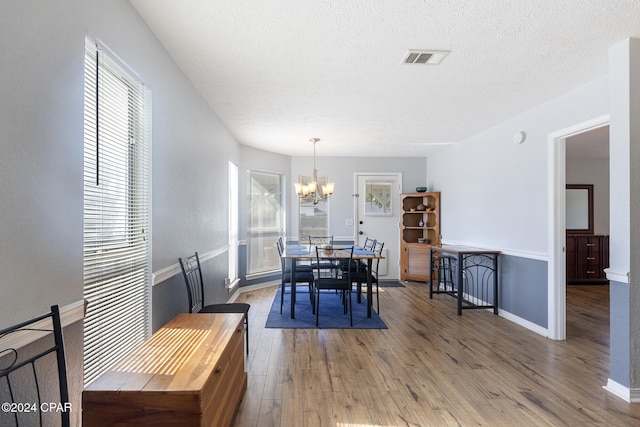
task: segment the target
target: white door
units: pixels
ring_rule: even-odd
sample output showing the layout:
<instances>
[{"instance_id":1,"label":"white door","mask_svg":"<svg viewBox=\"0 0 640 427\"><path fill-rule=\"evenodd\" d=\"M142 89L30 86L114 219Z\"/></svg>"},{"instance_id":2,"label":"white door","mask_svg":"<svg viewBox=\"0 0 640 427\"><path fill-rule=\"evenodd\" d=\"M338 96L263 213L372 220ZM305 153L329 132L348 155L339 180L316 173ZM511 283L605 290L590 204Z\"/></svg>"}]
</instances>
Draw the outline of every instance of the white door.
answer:
<instances>
[{"instance_id":1,"label":"white door","mask_svg":"<svg viewBox=\"0 0 640 427\"><path fill-rule=\"evenodd\" d=\"M380 262L379 277L383 280L399 280L399 245L400 191L402 179L402 173L366 173L356 172L356 186L357 190L355 219L356 243L362 245L368 237L385 243L383 252L386 259Z\"/></svg>"}]
</instances>

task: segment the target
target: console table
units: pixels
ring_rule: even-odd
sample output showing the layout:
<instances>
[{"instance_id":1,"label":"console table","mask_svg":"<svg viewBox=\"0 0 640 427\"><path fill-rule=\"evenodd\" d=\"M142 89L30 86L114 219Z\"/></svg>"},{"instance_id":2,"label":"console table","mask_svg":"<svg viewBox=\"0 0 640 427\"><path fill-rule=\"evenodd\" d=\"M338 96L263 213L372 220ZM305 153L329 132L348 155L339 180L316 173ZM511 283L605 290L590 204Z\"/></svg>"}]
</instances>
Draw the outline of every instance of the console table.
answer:
<instances>
[{"instance_id":1,"label":"console table","mask_svg":"<svg viewBox=\"0 0 640 427\"><path fill-rule=\"evenodd\" d=\"M212 314L204 313L199 314L180 314L156 332L145 342L85 388L82 395L82 412L83 426L231 426L247 386L247 375L244 368L244 314Z\"/></svg>"},{"instance_id":2,"label":"console table","mask_svg":"<svg viewBox=\"0 0 640 427\"><path fill-rule=\"evenodd\" d=\"M457 298L457 314L461 315L463 309L476 309L493 308L494 314L498 314L498 301L499 297L498 278L498 257L500 251L454 245L439 245L429 247L429 263L431 275L429 282L429 295L432 300L434 293L445 293Z\"/></svg>"}]
</instances>

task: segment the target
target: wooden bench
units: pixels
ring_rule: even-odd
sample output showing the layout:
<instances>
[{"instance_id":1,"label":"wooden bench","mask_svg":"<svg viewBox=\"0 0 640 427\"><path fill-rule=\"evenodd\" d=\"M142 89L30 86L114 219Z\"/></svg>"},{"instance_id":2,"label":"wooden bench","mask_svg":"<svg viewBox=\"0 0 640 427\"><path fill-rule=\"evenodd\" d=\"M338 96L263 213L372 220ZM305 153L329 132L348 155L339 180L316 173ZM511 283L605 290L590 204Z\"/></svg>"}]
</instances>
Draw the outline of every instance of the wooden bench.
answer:
<instances>
[{"instance_id":1,"label":"wooden bench","mask_svg":"<svg viewBox=\"0 0 640 427\"><path fill-rule=\"evenodd\" d=\"M181 314L160 329L134 351L86 387L83 392L82 420L84 426L231 426L247 386L247 375L244 369L244 314Z\"/></svg>"}]
</instances>

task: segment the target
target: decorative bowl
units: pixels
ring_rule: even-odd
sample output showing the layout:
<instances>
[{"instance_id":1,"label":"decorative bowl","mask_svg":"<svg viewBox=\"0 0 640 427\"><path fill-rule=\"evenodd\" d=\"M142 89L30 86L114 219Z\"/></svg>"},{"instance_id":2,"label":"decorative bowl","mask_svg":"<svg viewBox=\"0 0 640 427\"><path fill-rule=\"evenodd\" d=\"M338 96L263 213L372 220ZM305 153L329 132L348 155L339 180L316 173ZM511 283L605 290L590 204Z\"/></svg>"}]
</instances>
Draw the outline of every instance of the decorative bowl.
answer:
<instances>
[{"instance_id":1,"label":"decorative bowl","mask_svg":"<svg viewBox=\"0 0 640 427\"><path fill-rule=\"evenodd\" d=\"M422 192L426 192L427 191L427 187L425 186L423 187L416 187L416 191L422 193Z\"/></svg>"}]
</instances>

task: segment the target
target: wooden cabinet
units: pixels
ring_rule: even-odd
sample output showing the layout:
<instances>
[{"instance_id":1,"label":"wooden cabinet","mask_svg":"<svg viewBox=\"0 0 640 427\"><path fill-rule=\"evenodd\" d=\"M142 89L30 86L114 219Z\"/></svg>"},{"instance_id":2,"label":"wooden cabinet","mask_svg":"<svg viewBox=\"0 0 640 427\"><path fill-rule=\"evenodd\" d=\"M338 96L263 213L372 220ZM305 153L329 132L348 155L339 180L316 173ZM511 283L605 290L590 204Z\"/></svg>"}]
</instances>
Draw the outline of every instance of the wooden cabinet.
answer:
<instances>
[{"instance_id":1,"label":"wooden cabinet","mask_svg":"<svg viewBox=\"0 0 640 427\"><path fill-rule=\"evenodd\" d=\"M144 343L85 388L82 398L83 404L82 412L83 426L231 426L247 385L247 375L244 369L244 314L227 314L181 314L155 333Z\"/></svg>"},{"instance_id":2,"label":"wooden cabinet","mask_svg":"<svg viewBox=\"0 0 640 427\"><path fill-rule=\"evenodd\" d=\"M605 235L567 235L566 240L566 277L568 283L594 282L595 283L607 281L604 269L609 266L609 237Z\"/></svg>"},{"instance_id":3,"label":"wooden cabinet","mask_svg":"<svg viewBox=\"0 0 640 427\"><path fill-rule=\"evenodd\" d=\"M430 280L429 265L429 245L440 245L440 192L426 192L424 193L409 193L401 195L401 248L400 265L401 269L400 276L401 280L409 280L426 281Z\"/></svg>"}]
</instances>

